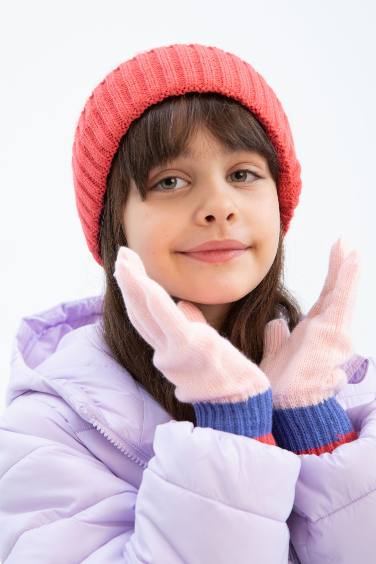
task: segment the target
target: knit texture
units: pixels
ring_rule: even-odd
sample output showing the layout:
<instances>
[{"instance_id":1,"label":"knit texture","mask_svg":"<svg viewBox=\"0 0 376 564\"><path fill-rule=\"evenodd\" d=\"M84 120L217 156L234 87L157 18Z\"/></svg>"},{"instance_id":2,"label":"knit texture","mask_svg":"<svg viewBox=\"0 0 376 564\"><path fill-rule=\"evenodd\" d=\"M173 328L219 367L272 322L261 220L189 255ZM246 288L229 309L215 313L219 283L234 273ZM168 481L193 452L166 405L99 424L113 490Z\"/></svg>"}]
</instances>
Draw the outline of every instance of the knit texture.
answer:
<instances>
[{"instance_id":1,"label":"knit texture","mask_svg":"<svg viewBox=\"0 0 376 564\"><path fill-rule=\"evenodd\" d=\"M273 409L273 435L278 445L297 454L314 454L319 455L325 452L329 453L342 444L355 440L359 437L354 430L350 419L345 411L335 398L331 397L315 405L290 409Z\"/></svg>"},{"instance_id":2,"label":"knit texture","mask_svg":"<svg viewBox=\"0 0 376 564\"><path fill-rule=\"evenodd\" d=\"M249 437L271 445L276 445L276 441L272 433L272 392L270 387L265 392L249 397L246 401L218 403L203 402L193 403L196 417L196 425L200 427L207 427Z\"/></svg>"},{"instance_id":3,"label":"knit texture","mask_svg":"<svg viewBox=\"0 0 376 564\"><path fill-rule=\"evenodd\" d=\"M358 434L354 431L353 426L346 412L336 399L332 397L316 405L306 408L284 409L273 409L273 434L278 446L299 454L321 454L325 452L331 452L340 445L358 438ZM369 360L361 355L356 354L342 364L341 369L346 372L348 384L356 384L363 380L368 370Z\"/></svg>"},{"instance_id":4,"label":"knit texture","mask_svg":"<svg viewBox=\"0 0 376 564\"><path fill-rule=\"evenodd\" d=\"M175 44L156 48L140 53L116 67L96 87L86 102L78 121L74 136L72 162L76 206L89 249L97 263L103 266L98 239L107 178L113 158L118 148L120 141L131 125L148 107L174 95L181 95L188 92L215 92L236 100L251 111L264 127L276 150L281 172L277 188L278 192L282 230L286 234L301 192L300 164L297 159L288 119L277 96L262 76L247 62L235 55L216 47L197 44Z\"/></svg>"}]
</instances>

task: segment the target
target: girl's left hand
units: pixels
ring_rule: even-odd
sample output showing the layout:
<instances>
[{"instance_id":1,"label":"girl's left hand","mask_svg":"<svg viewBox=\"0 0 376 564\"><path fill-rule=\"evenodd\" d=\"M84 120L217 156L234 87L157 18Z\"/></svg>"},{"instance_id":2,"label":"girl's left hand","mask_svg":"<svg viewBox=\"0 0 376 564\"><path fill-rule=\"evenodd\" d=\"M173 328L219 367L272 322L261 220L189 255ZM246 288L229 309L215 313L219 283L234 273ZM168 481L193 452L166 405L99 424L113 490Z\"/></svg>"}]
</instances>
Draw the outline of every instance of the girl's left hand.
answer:
<instances>
[{"instance_id":1,"label":"girl's left hand","mask_svg":"<svg viewBox=\"0 0 376 564\"><path fill-rule=\"evenodd\" d=\"M129 318L137 331L154 349L153 363L169 381L176 385L175 395L180 401L190 403L201 401L224 402L243 401L251 396L270 389L270 384L264 373L242 353L208 324L200 310L190 302L181 301L176 305L165 289L147 275L143 263L136 252L122 245L118 251L114 274L122 294Z\"/></svg>"},{"instance_id":2,"label":"girl's left hand","mask_svg":"<svg viewBox=\"0 0 376 564\"><path fill-rule=\"evenodd\" d=\"M331 249L328 273L320 296L303 320L290 333L287 323L284 319L274 319L266 324L264 335L264 353L260 366L271 382L274 407L283 409L306 406L316 404L334 395L347 383L347 376L341 365L354 354L350 336L350 327L359 273L359 256L357 251L347 252L340 238Z\"/></svg>"}]
</instances>

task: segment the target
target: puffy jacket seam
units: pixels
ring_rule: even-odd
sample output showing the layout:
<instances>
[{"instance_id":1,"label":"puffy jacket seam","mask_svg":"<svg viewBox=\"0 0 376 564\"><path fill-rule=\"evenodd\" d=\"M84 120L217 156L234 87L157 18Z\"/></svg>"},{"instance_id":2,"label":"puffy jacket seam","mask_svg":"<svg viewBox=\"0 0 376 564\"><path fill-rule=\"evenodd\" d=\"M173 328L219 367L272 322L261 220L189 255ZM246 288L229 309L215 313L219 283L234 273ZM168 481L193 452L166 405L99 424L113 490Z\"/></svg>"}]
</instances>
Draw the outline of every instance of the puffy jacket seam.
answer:
<instances>
[{"instance_id":1,"label":"puffy jacket seam","mask_svg":"<svg viewBox=\"0 0 376 564\"><path fill-rule=\"evenodd\" d=\"M176 547L174 541L173 543L174 536L170 535L168 542L170 551L173 550L177 559L173 561L179 564L190 564L184 557L184 561L182 558L181 551ZM153 523L153 527L159 534L162 539L165 535L165 531L159 523L154 520ZM133 549L138 559L142 557L139 555L137 547L133 546ZM143 563L143 560L137 560L137 562Z\"/></svg>"},{"instance_id":2,"label":"puffy jacket seam","mask_svg":"<svg viewBox=\"0 0 376 564\"><path fill-rule=\"evenodd\" d=\"M1 480L2 479L12 470L12 468L23 461L34 452L40 448L42 448L42 445L39 445L33 449L20 459L16 460L1 476Z\"/></svg>"},{"instance_id":3,"label":"puffy jacket seam","mask_svg":"<svg viewBox=\"0 0 376 564\"><path fill-rule=\"evenodd\" d=\"M80 429L74 429L69 421L64 416L59 410L56 406L52 405L47 401L44 402L41 398L34 400L42 404L46 404L54 410L66 423L76 439L88 452L88 456L93 457L97 460L102 461L93 454L87 446L85 442L81 439L79 435L84 432L89 431L94 431L96 434L98 431L92 424L84 422L84 428ZM137 446L130 443L130 446L138 451L139 455L143 460L147 460L148 455L138 448ZM144 420L144 413L145 409L143 412L143 422Z\"/></svg>"},{"instance_id":4,"label":"puffy jacket seam","mask_svg":"<svg viewBox=\"0 0 376 564\"><path fill-rule=\"evenodd\" d=\"M89 558L96 552L97 552L106 545L111 542L115 539L122 536L127 533L131 530L134 531L134 527L132 523L129 528L130 529L126 529L110 538L106 540L98 546L97 546L89 553L83 557L86 559L81 562L84 564L85 561Z\"/></svg>"},{"instance_id":5,"label":"puffy jacket seam","mask_svg":"<svg viewBox=\"0 0 376 564\"><path fill-rule=\"evenodd\" d=\"M210 501L219 503L225 506L235 510L240 511L247 514L257 515L259 517L266 519L270 521L277 522L284 524L287 522L279 519L260 514L253 511L248 511L244 509L231 505L225 502L194 491L184 487L170 480L166 479L153 469L152 471L149 466L149 470L163 481L181 490L191 493L191 494Z\"/></svg>"},{"instance_id":6,"label":"puffy jacket seam","mask_svg":"<svg viewBox=\"0 0 376 564\"><path fill-rule=\"evenodd\" d=\"M42 438L51 444L45 444L39 445L33 449L29 451L26 455L16 461L6 470L4 474L1 475L1 480L10 472L13 467L22 462L36 451L42 449L50 448L52 444L53 445L57 445L65 447L72 449L72 447L63 443L46 438ZM101 460L94 456L88 451L88 454L78 453L83 457L87 458L92 461L92 460L96 460L103 466L105 465ZM83 444L84 447L87 451L87 447ZM107 466L106 465L106 469L109 470Z\"/></svg>"},{"instance_id":7,"label":"puffy jacket seam","mask_svg":"<svg viewBox=\"0 0 376 564\"><path fill-rule=\"evenodd\" d=\"M17 548L17 544L20 538L25 534L31 531L37 530L50 525L58 521L64 521L70 519L74 519L82 513L86 511L90 508L95 506L103 501L109 497L108 494L101 499L94 502L81 509L78 512L66 517L62 517L58 516L56 519L52 519L47 522L41 525L29 528L25 530L19 535L14 543L12 548L4 560L4 564L6 563L6 559L11 556L13 549ZM117 492L110 496L111 498L118 495L121 495L125 492Z\"/></svg>"},{"instance_id":8,"label":"puffy jacket seam","mask_svg":"<svg viewBox=\"0 0 376 564\"><path fill-rule=\"evenodd\" d=\"M96 431L94 427L89 424L85 425L85 428L80 430L75 430L70 423L58 409L57 407L50 404L47 404L52 408L53 408L58 415L64 420L70 429L74 436L73 436L82 447L86 450L88 454L84 455L83 453L79 453L90 458L94 458L101 463L103 463L103 461L92 453L88 448L79 435L81 432L90 431Z\"/></svg>"},{"instance_id":9,"label":"puffy jacket seam","mask_svg":"<svg viewBox=\"0 0 376 564\"><path fill-rule=\"evenodd\" d=\"M336 509L330 513L327 514L315 520L310 519L307 517L304 517L310 521L310 522L315 524L322 520L332 516L333 515L341 511L351 505L356 503L366 497L376 492L376 486L367 492L357 498L350 501L346 504L341 507Z\"/></svg>"},{"instance_id":10,"label":"puffy jacket seam","mask_svg":"<svg viewBox=\"0 0 376 564\"><path fill-rule=\"evenodd\" d=\"M47 401L44 401L40 399L35 398L35 402L36 401L43 404L48 406L53 409L56 414L63 419L68 426L71 432L78 441L83 447L87 448L86 446L80 438L78 434L83 431L93 429L92 425L87 424L87 428L83 429L79 431L74 429L69 421L61 412L57 407L51 404Z\"/></svg>"}]
</instances>

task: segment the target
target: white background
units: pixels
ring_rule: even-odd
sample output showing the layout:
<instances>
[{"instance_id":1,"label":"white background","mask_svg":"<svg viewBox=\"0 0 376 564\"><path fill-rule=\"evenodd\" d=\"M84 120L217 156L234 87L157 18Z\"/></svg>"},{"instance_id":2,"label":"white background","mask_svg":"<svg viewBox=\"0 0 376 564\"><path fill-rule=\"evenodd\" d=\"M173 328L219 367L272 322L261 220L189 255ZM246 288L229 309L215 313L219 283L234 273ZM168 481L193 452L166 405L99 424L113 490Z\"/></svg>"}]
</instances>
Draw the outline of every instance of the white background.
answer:
<instances>
[{"instance_id":1,"label":"white background","mask_svg":"<svg viewBox=\"0 0 376 564\"><path fill-rule=\"evenodd\" d=\"M71 152L75 126L84 104L96 85L115 67L138 52L161 45L196 42L216 46L235 53L252 64L265 78L279 97L290 121L298 157L302 166L302 194L286 239L286 284L307 311L318 297L326 276L330 247L340 235L361 253L362 267L353 325L354 346L357 353L370 355L376 353L374 322L376 303L374 166L376 157L375 4L371 1L352 2L340 0L307 2L295 1L178 1L139 2L85 0L64 2L13 0L1 4L0 25L1 89L0 169L1 195L0 247L1 255L0 298L0 399L2 403L10 372L11 345L21 318L46 309L60 302L101 293L104 287L102 271L88 251L75 206L71 168Z\"/></svg>"}]
</instances>

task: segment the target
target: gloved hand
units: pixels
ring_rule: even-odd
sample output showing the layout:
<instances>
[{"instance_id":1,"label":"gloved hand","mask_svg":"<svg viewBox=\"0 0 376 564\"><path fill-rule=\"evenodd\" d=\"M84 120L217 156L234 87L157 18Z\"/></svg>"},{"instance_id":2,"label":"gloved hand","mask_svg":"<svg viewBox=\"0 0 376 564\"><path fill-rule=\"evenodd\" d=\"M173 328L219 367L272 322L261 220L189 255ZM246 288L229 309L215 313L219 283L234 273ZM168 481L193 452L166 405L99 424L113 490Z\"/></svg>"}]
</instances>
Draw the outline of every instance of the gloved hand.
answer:
<instances>
[{"instance_id":1,"label":"gloved hand","mask_svg":"<svg viewBox=\"0 0 376 564\"><path fill-rule=\"evenodd\" d=\"M153 363L169 381L176 386L175 395L180 402L193 403L198 426L208 426L234 433L249 436L270 444L276 444L271 434L272 416L272 403L270 383L262 370L208 324L199 309L190 302L181 301L176 304L163 287L147 275L143 263L136 252L123 246L118 249L114 275L121 291L129 318L137 332L154 348Z\"/></svg>"},{"instance_id":2,"label":"gloved hand","mask_svg":"<svg viewBox=\"0 0 376 564\"><path fill-rule=\"evenodd\" d=\"M320 296L306 316L290 333L287 323L284 319L274 319L265 326L263 358L259 366L268 377L271 383L273 398L273 432L278 445L300 454L330 452L339 445L357 438L347 414L336 400L334 395L347 384L347 376L341 365L353 355L353 350L350 333L350 327L359 273L359 256L357 251L347 252L341 239L338 239L331 249L328 273Z\"/></svg>"}]
</instances>

